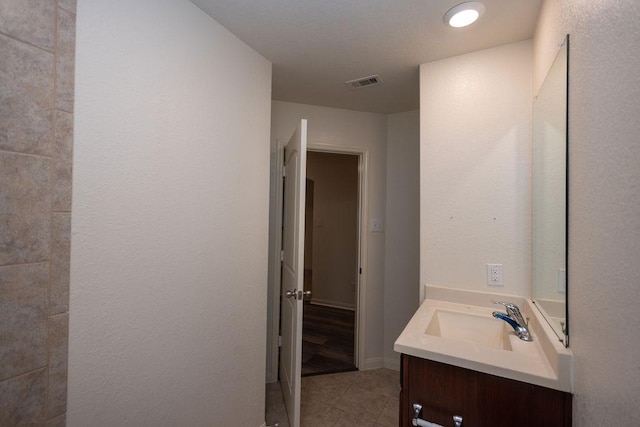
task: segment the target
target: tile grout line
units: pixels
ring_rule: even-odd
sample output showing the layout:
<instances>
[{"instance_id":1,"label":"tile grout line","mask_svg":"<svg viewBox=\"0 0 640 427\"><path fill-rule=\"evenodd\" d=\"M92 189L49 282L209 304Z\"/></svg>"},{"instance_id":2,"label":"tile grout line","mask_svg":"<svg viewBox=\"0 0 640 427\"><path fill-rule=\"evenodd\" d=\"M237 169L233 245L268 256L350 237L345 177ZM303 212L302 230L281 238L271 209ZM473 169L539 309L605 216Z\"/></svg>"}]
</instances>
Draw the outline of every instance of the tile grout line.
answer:
<instances>
[{"instance_id":1,"label":"tile grout line","mask_svg":"<svg viewBox=\"0 0 640 427\"><path fill-rule=\"evenodd\" d=\"M41 158L50 160L52 159L52 155L46 155L30 153L25 153L17 151L10 150L4 149L0 149L0 154L3 153L12 154L21 156L25 156ZM52 123L53 121L53 116L52 118ZM53 114L53 109L52 112Z\"/></svg>"},{"instance_id":2,"label":"tile grout line","mask_svg":"<svg viewBox=\"0 0 640 427\"><path fill-rule=\"evenodd\" d=\"M331 412L335 410L340 410L340 408L338 408L335 406L336 404L340 399L343 396L351 389L352 385L353 384L348 384L346 388L343 391L331 404L329 408L330 413Z\"/></svg>"},{"instance_id":3,"label":"tile grout line","mask_svg":"<svg viewBox=\"0 0 640 427\"><path fill-rule=\"evenodd\" d=\"M380 412L372 418L374 418L372 422L377 425L380 418L386 406L390 400L392 398L387 394L383 393L379 393L380 396L385 398L384 402L380 407ZM350 389L355 386L355 387L362 388L362 387L357 384L352 383L343 394L344 394ZM363 372L365 371L361 371L359 372Z\"/></svg>"},{"instance_id":4,"label":"tile grout line","mask_svg":"<svg viewBox=\"0 0 640 427\"><path fill-rule=\"evenodd\" d=\"M376 417L374 421L374 423L376 423L377 424L385 409L391 398L391 397L387 395L384 403L381 407L380 411Z\"/></svg>"},{"instance_id":5,"label":"tile grout line","mask_svg":"<svg viewBox=\"0 0 640 427\"><path fill-rule=\"evenodd\" d=\"M53 157L52 175L56 177L56 161L60 158L59 129L59 121L58 119L61 114L68 114L71 119L71 150L70 154L71 170L73 167L73 119L74 115L73 106L75 96L73 96L70 111L68 111L62 106L57 105L59 99L58 89L60 73L58 62L61 52L60 44L62 35L61 22L63 12L70 14L73 18L73 44L74 42L73 64L75 65L75 38L77 14L75 10L71 11L62 7L60 0L56 0L55 23L54 83L53 102L53 111L55 123L54 144ZM65 311L55 315L67 315L66 329L62 332L65 336L66 345L65 352L67 354L65 364L66 362L64 384L65 391L64 400L64 406L61 413L49 417L48 421L61 417L65 417L65 426L66 424L68 377L68 359L69 315L70 313L68 300L70 287L70 278L67 276L65 285L67 298ZM69 215L69 224L71 215L71 205L68 206L68 210L56 210L52 192L52 214L54 218L57 215ZM70 228L69 233L64 235L65 242L70 248L71 238ZM70 253L65 252L64 262L67 263L66 267L69 268L70 258ZM66 189L71 193L72 181L68 181ZM52 180L54 191L60 187Z\"/></svg>"},{"instance_id":6,"label":"tile grout line","mask_svg":"<svg viewBox=\"0 0 640 427\"><path fill-rule=\"evenodd\" d=\"M376 394L383 399L384 403L380 407L379 413L375 414L370 421L363 418L364 422L370 422L372 426L384 427L388 427L390 424L384 424L381 418L386 409L388 409L389 403L397 399L396 386L396 379L391 379L386 375L378 375L374 371L373 375L382 381L381 386L376 388ZM332 412L345 412L341 409L337 405L341 397L355 389L362 388L359 384L359 378L367 376L364 371L359 371L352 373L341 373L329 375L342 385L344 389L333 402L326 401L327 413ZM310 420L314 425L322 419L316 417ZM394 417L397 417L397 408L391 407L394 411ZM393 384L393 387L389 388L385 386ZM391 425L395 426L398 424L394 421ZM363 388L368 390L375 391L372 389Z\"/></svg>"},{"instance_id":7,"label":"tile grout line","mask_svg":"<svg viewBox=\"0 0 640 427\"><path fill-rule=\"evenodd\" d=\"M44 159L49 169L48 184L45 188L49 197L49 202L42 211L44 220L49 219L45 227L49 235L48 247L44 248L44 260L27 262L11 263L0 267L27 266L41 266L47 274L45 285L38 294L38 299L44 303L41 309L37 311L39 319L38 323L44 327L44 335L39 342L38 355L43 357L41 365L1 379L1 383L11 381L24 382L23 378L33 377L38 379L38 386L33 393L37 395L38 405L31 405L28 409L37 408L37 421L44 424L49 422L53 419L66 416L66 404L63 413L51 415L51 397L50 386L52 351L54 340L51 333L56 329L51 321L57 316L68 315L68 310L63 313L53 313L52 307L53 271L52 264L53 254L56 247L54 237L54 220L56 213L54 206L54 195L56 186L55 173L55 159L61 157L55 140L59 125L56 115L58 110L55 105L58 86L57 82L58 70L57 61L60 56L60 14L63 9L53 0L55 11L47 18L53 21L53 51L11 34L0 31L0 37L5 37L8 43L15 43L18 48L25 51L35 49L41 53L37 55L53 59L51 67L47 67L46 75L52 79L51 90L45 95L51 102L51 106L46 110L50 118L51 128L53 135L53 143L49 145L47 154L40 154L0 149L0 154L23 156ZM43 390L37 390L44 386Z\"/></svg>"},{"instance_id":8,"label":"tile grout line","mask_svg":"<svg viewBox=\"0 0 640 427\"><path fill-rule=\"evenodd\" d=\"M33 266L36 265L46 264L50 261L35 261L35 262L15 263L0 265L0 268L11 267Z\"/></svg>"},{"instance_id":9,"label":"tile grout line","mask_svg":"<svg viewBox=\"0 0 640 427\"><path fill-rule=\"evenodd\" d=\"M52 309L53 267L54 229L54 208L55 186L55 169L57 149L58 121L56 111L57 75L57 64L59 29L57 1L55 1L53 18L54 22L53 28L54 34L53 67L53 86L51 96L53 135L50 163L50 195L51 199L50 214L50 237L49 260L48 301L47 307L46 328L47 334L46 345L47 367L45 385L46 383L45 396L44 421L50 420L50 378L51 338L51 321L50 321Z\"/></svg>"},{"instance_id":10,"label":"tile grout line","mask_svg":"<svg viewBox=\"0 0 640 427\"><path fill-rule=\"evenodd\" d=\"M76 13L78 12L67 9L58 3L57 6L58 8L75 16L78 14Z\"/></svg>"},{"instance_id":11,"label":"tile grout line","mask_svg":"<svg viewBox=\"0 0 640 427\"><path fill-rule=\"evenodd\" d=\"M0 382L3 382L13 380L18 378L24 376L35 373L36 372L44 370L47 368L46 364L44 365L34 369L11 376L6 378L0 379Z\"/></svg>"},{"instance_id":12,"label":"tile grout line","mask_svg":"<svg viewBox=\"0 0 640 427\"><path fill-rule=\"evenodd\" d=\"M45 48L32 43L22 39L16 36L0 31L0 35L6 37L10 39L24 44L30 47L35 48L42 51L50 54L54 54L53 50L49 50ZM54 43L54 48L55 50L55 41Z\"/></svg>"}]
</instances>

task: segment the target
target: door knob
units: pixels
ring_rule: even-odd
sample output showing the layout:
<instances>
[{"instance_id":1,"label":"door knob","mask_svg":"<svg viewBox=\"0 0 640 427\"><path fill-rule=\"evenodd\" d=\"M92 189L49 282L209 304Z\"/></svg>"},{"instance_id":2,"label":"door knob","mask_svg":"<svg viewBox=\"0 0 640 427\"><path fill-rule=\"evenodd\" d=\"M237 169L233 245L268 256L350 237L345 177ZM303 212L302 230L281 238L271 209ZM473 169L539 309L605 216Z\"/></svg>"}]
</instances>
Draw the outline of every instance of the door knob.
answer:
<instances>
[{"instance_id":1,"label":"door knob","mask_svg":"<svg viewBox=\"0 0 640 427\"><path fill-rule=\"evenodd\" d=\"M311 291L298 291L294 289L293 290L289 290L285 292L285 297L289 298L293 297L294 299L301 300L305 297L311 296Z\"/></svg>"},{"instance_id":2,"label":"door knob","mask_svg":"<svg viewBox=\"0 0 640 427\"><path fill-rule=\"evenodd\" d=\"M289 298L294 297L292 298L296 299L297 293L298 292L294 289L295 290L289 290L285 292L285 297Z\"/></svg>"}]
</instances>

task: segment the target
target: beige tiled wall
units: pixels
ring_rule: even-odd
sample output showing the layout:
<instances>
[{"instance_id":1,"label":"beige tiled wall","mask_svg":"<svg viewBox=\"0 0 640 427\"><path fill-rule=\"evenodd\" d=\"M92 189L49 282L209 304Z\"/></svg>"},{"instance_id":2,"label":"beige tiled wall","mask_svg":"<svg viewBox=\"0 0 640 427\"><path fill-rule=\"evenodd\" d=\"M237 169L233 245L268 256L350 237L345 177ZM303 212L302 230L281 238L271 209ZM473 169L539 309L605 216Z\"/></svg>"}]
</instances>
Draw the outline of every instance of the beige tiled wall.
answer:
<instances>
[{"instance_id":1,"label":"beige tiled wall","mask_svg":"<svg viewBox=\"0 0 640 427\"><path fill-rule=\"evenodd\" d=\"M72 150L73 144L73 98L76 0L1 0L0 5L0 426L21 425L64 426L66 406L71 193Z\"/></svg>"}]
</instances>

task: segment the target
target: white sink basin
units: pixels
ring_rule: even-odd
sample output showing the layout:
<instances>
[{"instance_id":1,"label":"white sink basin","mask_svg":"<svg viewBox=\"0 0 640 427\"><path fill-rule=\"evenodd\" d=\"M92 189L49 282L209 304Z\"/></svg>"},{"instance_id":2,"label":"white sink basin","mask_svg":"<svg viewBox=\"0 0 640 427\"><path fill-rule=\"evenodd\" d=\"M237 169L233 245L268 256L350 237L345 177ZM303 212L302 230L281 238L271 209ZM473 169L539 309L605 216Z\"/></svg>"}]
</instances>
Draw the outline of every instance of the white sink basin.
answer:
<instances>
[{"instance_id":1,"label":"white sink basin","mask_svg":"<svg viewBox=\"0 0 640 427\"><path fill-rule=\"evenodd\" d=\"M572 391L572 359L571 352L562 346L551 329L528 299L517 302L526 318L530 318L529 329L533 338L533 342L526 342L519 339L511 327L505 322L492 316L492 312L501 309L488 302L492 299L501 299L501 296L488 295L480 300L486 302L485 306L448 301L427 299L419 308L396 341L393 348L397 352L490 374L564 391ZM475 294L466 299L479 299Z\"/></svg>"},{"instance_id":2,"label":"white sink basin","mask_svg":"<svg viewBox=\"0 0 640 427\"><path fill-rule=\"evenodd\" d=\"M433 316L430 321L425 332L428 335L454 340L464 341L488 348L501 350L512 351L509 335L510 326L501 320L496 319L491 316L470 314L462 312L442 309L436 309Z\"/></svg>"}]
</instances>

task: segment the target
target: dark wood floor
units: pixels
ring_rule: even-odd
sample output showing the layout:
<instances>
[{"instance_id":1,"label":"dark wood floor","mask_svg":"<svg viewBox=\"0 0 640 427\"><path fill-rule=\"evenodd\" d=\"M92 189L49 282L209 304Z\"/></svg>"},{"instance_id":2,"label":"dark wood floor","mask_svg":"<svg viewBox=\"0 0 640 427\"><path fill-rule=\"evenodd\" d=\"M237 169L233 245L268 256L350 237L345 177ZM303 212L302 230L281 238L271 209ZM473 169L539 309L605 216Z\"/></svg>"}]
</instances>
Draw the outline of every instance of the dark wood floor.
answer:
<instances>
[{"instance_id":1,"label":"dark wood floor","mask_svg":"<svg viewBox=\"0 0 640 427\"><path fill-rule=\"evenodd\" d=\"M355 312L353 311L315 305L305 302L304 307L303 330L302 363L302 375L307 376L356 370L354 363L354 324Z\"/></svg>"}]
</instances>

